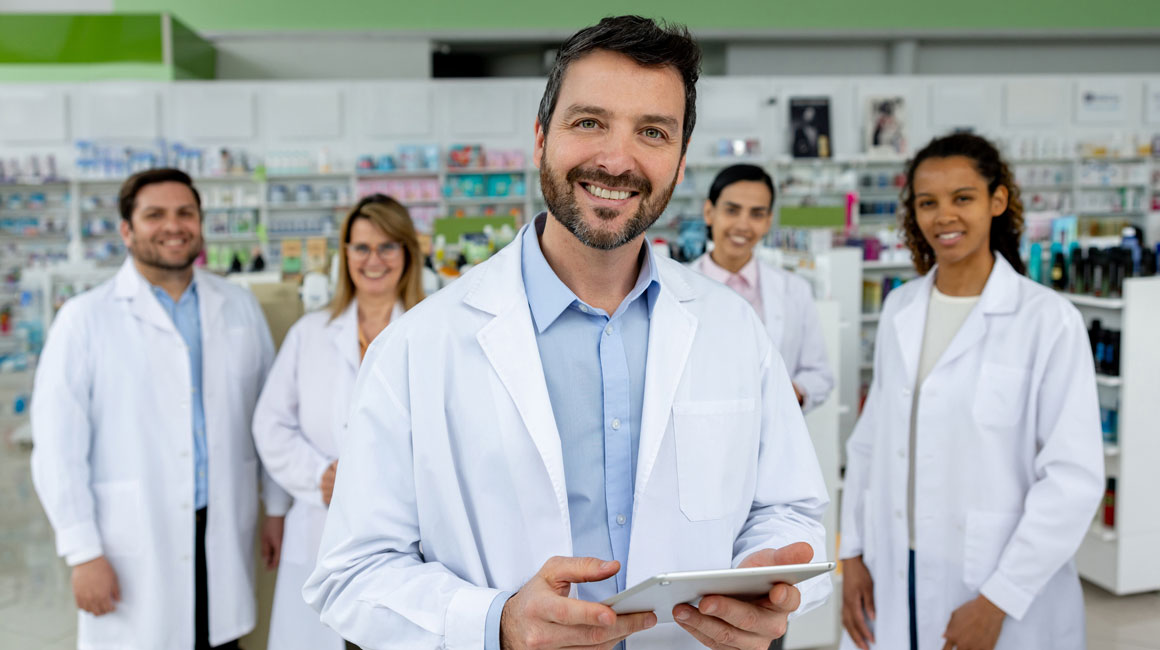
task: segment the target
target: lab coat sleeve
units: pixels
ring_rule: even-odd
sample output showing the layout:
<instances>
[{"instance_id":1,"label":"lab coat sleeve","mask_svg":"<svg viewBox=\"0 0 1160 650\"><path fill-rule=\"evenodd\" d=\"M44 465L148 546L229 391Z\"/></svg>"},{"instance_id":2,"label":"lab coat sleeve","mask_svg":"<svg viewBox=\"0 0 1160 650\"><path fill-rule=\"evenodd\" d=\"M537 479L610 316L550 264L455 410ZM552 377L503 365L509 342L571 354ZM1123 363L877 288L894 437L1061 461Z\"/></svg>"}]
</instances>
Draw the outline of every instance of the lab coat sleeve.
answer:
<instances>
[{"instance_id":1,"label":"lab coat sleeve","mask_svg":"<svg viewBox=\"0 0 1160 650\"><path fill-rule=\"evenodd\" d=\"M255 443L265 469L274 480L296 500L320 506L324 505L320 485L321 477L332 460L314 447L301 430L299 418L300 388L299 375L299 360L302 354L316 351L303 350L301 320L288 333L270 371L255 410L253 425ZM304 397L312 399L328 400L331 396L319 394Z\"/></svg>"},{"instance_id":2,"label":"lab coat sleeve","mask_svg":"<svg viewBox=\"0 0 1160 650\"><path fill-rule=\"evenodd\" d=\"M1054 574L1073 557L1090 525L1104 488L1103 454L1098 399L1090 345L1081 316L1072 306L1064 305L1068 313L1060 314L1063 325L1045 355L1046 365L1034 373L1041 377L1036 402L1037 408L1028 418L1034 425L1038 452L1033 463L1036 479L1025 496L1023 514L1001 555L997 569L982 585L980 593L1014 619L1021 620L1034 600Z\"/></svg>"},{"instance_id":3,"label":"lab coat sleeve","mask_svg":"<svg viewBox=\"0 0 1160 650\"><path fill-rule=\"evenodd\" d=\"M805 400L802 406L803 412L808 413L827 399L833 389L834 379L828 360L823 336L816 306L808 285L804 283L794 283L798 287L793 290L795 295L791 303L801 310L801 344L798 358L794 364L792 379L805 395Z\"/></svg>"},{"instance_id":4,"label":"lab coat sleeve","mask_svg":"<svg viewBox=\"0 0 1160 650\"><path fill-rule=\"evenodd\" d=\"M258 344L260 351L260 371L257 376L260 383L258 387L259 394L267 378L274 360L274 347L268 324L255 297L247 291L247 296L252 314L255 321L254 327L258 335ZM293 498L271 476L263 461L261 472L261 486L266 515L274 517L284 517L292 506ZM253 428L251 419L251 435L254 435Z\"/></svg>"},{"instance_id":5,"label":"lab coat sleeve","mask_svg":"<svg viewBox=\"0 0 1160 650\"><path fill-rule=\"evenodd\" d=\"M873 376L863 408L846 446L846 467L843 479L843 489L839 528L841 535L838 558L843 560L863 555L866 532L863 528L866 492L869 487L869 478L873 445L880 425L878 417L882 395L879 379L884 338L891 329L889 325L890 320L884 312L876 337L873 361Z\"/></svg>"},{"instance_id":6,"label":"lab coat sleeve","mask_svg":"<svg viewBox=\"0 0 1160 650\"><path fill-rule=\"evenodd\" d=\"M93 432L90 419L90 408L92 377L91 361L83 316L73 300L65 304L55 318L40 357L35 376L31 416L34 446L31 456L31 472L34 486L56 535L57 552L72 566L103 556L102 541L96 521L89 458Z\"/></svg>"},{"instance_id":7,"label":"lab coat sleeve","mask_svg":"<svg viewBox=\"0 0 1160 650\"><path fill-rule=\"evenodd\" d=\"M340 467L315 569L302 590L307 603L320 612L322 622L362 648L464 649L477 650L484 647L487 613L500 590L480 587L467 582L442 563L425 560L420 551L420 531L415 476L405 344L398 339L398 331L390 328L370 346L356 383L347 429L340 442Z\"/></svg>"},{"instance_id":8,"label":"lab coat sleeve","mask_svg":"<svg viewBox=\"0 0 1160 650\"><path fill-rule=\"evenodd\" d=\"M796 542L807 542L814 550L813 562L826 561L826 535L821 520L829 500L815 451L780 355L770 345L763 360L761 434L756 491L749 516L734 544L733 567L738 566L747 556L761 549L783 547ZM831 592L830 577L823 575L800 584L801 604L794 616L802 614L822 604Z\"/></svg>"}]
</instances>

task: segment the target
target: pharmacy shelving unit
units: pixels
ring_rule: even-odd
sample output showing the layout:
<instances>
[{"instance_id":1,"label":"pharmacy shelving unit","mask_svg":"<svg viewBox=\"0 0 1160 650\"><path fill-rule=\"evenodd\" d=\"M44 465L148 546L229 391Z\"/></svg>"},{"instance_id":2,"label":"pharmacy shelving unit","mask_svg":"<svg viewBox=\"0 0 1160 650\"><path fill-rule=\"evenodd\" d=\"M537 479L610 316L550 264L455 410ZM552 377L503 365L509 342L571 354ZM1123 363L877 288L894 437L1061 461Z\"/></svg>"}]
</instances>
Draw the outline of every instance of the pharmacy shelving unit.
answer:
<instances>
[{"instance_id":1,"label":"pharmacy shelving unit","mask_svg":"<svg viewBox=\"0 0 1160 650\"><path fill-rule=\"evenodd\" d=\"M1100 403L1105 407L1118 405L1117 445L1104 445L1106 474L1116 479L1114 527L1103 526L1103 506L1098 511L1075 559L1082 578L1118 595L1160 590L1160 558L1155 551L1160 545L1160 478L1156 469L1160 464L1160 428L1156 415L1155 403L1160 382L1160 340L1156 325L1160 320L1160 277L1125 279L1122 298L1097 298L1068 294L1089 323L1098 318L1102 326L1121 329L1120 375L1116 377L1097 376Z\"/></svg>"}]
</instances>

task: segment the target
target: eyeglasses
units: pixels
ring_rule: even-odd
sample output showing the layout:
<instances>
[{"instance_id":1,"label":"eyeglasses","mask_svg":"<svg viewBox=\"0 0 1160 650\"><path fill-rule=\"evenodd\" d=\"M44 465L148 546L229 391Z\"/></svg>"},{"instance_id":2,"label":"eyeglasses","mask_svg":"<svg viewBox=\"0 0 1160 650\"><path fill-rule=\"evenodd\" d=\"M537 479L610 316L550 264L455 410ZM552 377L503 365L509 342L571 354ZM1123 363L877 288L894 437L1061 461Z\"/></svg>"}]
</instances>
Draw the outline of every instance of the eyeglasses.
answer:
<instances>
[{"instance_id":1,"label":"eyeglasses","mask_svg":"<svg viewBox=\"0 0 1160 650\"><path fill-rule=\"evenodd\" d=\"M397 242L385 242L373 247L367 244L362 243L356 244L346 244L346 248L349 256L354 260L359 262L367 260L374 251L380 259L385 260L395 257L402 251L402 246Z\"/></svg>"}]
</instances>

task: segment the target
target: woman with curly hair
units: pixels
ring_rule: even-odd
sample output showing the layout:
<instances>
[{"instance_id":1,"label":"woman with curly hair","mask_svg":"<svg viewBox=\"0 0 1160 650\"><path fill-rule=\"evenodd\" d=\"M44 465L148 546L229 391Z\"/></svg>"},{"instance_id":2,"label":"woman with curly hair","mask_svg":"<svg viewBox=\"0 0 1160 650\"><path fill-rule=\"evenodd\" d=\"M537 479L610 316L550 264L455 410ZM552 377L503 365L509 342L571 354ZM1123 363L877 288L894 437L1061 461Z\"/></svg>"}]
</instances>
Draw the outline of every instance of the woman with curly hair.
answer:
<instances>
[{"instance_id":1,"label":"woman with curly hair","mask_svg":"<svg viewBox=\"0 0 1160 650\"><path fill-rule=\"evenodd\" d=\"M1078 649L1085 647L1083 599L1073 558L1092 520L1103 489L1103 461L1094 368L1083 319L1068 300L1024 277L1024 265L1018 254L1023 223L1021 201L1010 170L990 141L974 135L956 134L932 140L907 166L904 194L903 234L921 277L892 292L884 305L876 343L873 379L863 413L848 443L840 555L844 562L843 648L991 650Z\"/></svg>"}]
</instances>

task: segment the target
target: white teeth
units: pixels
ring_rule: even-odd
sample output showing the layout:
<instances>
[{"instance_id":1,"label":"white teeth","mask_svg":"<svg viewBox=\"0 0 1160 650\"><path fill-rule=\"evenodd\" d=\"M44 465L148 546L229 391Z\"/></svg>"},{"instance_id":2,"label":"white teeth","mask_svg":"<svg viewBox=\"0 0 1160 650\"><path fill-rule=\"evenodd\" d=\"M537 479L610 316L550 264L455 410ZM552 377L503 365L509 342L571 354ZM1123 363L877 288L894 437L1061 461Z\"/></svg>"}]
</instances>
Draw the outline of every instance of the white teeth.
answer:
<instances>
[{"instance_id":1,"label":"white teeth","mask_svg":"<svg viewBox=\"0 0 1160 650\"><path fill-rule=\"evenodd\" d=\"M619 200L627 199L632 194L627 191L615 191L591 185L584 186L595 196L606 199Z\"/></svg>"},{"instance_id":2,"label":"white teeth","mask_svg":"<svg viewBox=\"0 0 1160 650\"><path fill-rule=\"evenodd\" d=\"M378 279L386 275L386 271L381 272L377 273L372 273L364 271L362 274L370 279Z\"/></svg>"},{"instance_id":3,"label":"white teeth","mask_svg":"<svg viewBox=\"0 0 1160 650\"><path fill-rule=\"evenodd\" d=\"M749 238L737 236L731 236L730 239L733 243L741 245L747 244L749 242Z\"/></svg>"},{"instance_id":4,"label":"white teeth","mask_svg":"<svg viewBox=\"0 0 1160 650\"><path fill-rule=\"evenodd\" d=\"M940 239L952 239L963 234L960 232L955 232L953 233L944 233L936 236Z\"/></svg>"}]
</instances>

